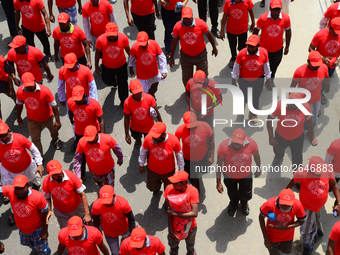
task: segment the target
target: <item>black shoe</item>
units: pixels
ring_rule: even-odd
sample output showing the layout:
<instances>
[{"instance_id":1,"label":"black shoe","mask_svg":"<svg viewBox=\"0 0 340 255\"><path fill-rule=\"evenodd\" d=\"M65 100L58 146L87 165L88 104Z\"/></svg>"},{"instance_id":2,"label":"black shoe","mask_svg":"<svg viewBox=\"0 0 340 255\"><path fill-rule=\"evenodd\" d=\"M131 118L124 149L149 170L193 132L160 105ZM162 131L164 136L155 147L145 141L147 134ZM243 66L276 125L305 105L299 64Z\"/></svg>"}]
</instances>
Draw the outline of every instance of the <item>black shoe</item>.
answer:
<instances>
[{"instance_id":1,"label":"black shoe","mask_svg":"<svg viewBox=\"0 0 340 255\"><path fill-rule=\"evenodd\" d=\"M260 7L264 8L265 6L265 2L266 1L262 0L260 4Z\"/></svg>"},{"instance_id":2,"label":"black shoe","mask_svg":"<svg viewBox=\"0 0 340 255\"><path fill-rule=\"evenodd\" d=\"M250 207L249 209L249 204L247 203L244 205L241 204L242 211L247 217L249 215Z\"/></svg>"},{"instance_id":3,"label":"black shoe","mask_svg":"<svg viewBox=\"0 0 340 255\"><path fill-rule=\"evenodd\" d=\"M9 225L14 225L15 223L14 214L13 213L8 217L8 221Z\"/></svg>"},{"instance_id":4,"label":"black shoe","mask_svg":"<svg viewBox=\"0 0 340 255\"><path fill-rule=\"evenodd\" d=\"M273 166L271 167L277 167L278 165L278 167L282 165L283 159L284 158L280 158L276 156L275 156L271 165Z\"/></svg>"},{"instance_id":5,"label":"black shoe","mask_svg":"<svg viewBox=\"0 0 340 255\"><path fill-rule=\"evenodd\" d=\"M227 213L228 211L229 216L234 217L235 211L236 213L236 208L232 206L231 205L230 203L227 208Z\"/></svg>"}]
</instances>

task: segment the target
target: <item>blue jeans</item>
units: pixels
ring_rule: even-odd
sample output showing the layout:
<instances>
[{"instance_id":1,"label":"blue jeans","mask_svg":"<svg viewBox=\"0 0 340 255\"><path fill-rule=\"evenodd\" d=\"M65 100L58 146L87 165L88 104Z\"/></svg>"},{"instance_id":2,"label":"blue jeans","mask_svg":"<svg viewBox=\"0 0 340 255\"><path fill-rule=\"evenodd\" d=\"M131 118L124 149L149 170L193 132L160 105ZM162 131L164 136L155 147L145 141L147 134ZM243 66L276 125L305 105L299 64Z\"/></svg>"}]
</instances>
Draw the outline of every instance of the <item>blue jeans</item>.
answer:
<instances>
[{"instance_id":1,"label":"blue jeans","mask_svg":"<svg viewBox=\"0 0 340 255\"><path fill-rule=\"evenodd\" d=\"M119 243L119 236L115 237L112 237L105 235L105 238L111 251L111 255L119 255L120 246ZM123 234L122 235L121 242L126 238L129 236L129 230L128 230Z\"/></svg>"}]
</instances>

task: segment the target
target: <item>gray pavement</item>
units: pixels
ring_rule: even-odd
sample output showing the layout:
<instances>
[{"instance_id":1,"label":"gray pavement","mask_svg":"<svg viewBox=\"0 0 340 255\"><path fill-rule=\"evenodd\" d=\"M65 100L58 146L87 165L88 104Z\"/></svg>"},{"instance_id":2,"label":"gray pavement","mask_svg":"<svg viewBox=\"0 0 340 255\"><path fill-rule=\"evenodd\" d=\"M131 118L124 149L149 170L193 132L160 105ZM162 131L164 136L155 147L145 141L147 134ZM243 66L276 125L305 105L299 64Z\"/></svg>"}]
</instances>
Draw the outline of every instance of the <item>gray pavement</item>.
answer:
<instances>
[{"instance_id":1,"label":"gray pavement","mask_svg":"<svg viewBox=\"0 0 340 255\"><path fill-rule=\"evenodd\" d=\"M203 202L199 205L198 228L196 240L196 249L198 254L267 254L258 220L259 208L263 202L279 193L287 184L292 175L283 173L275 176L266 174L254 180L253 198L250 202L250 214L246 218L239 209L234 218L229 217L226 210L229 200L225 191L222 196L217 192L214 175L208 174L203 175L204 188L199 199ZM158 236L167 247L167 255L169 250L167 243L167 215L162 207L164 199L161 195L154 197L145 186L146 175L140 175L138 168L138 159L139 151L126 143L124 138L123 115L116 90L105 86L93 69L99 93L99 101L103 108L107 134L111 134L122 147L124 154L124 164L116 167L116 193L124 197L129 201L137 221L149 234ZM306 62L309 44L313 36L318 30L322 13L330 4L330 0L297 0L291 3L292 40L289 54L284 57L277 73L277 87L288 87L295 69ZM307 164L309 157L315 155L323 157L330 143L339 137L339 129L340 109L338 68L331 81L331 92L325 96L330 100L322 109L322 114L317 125L316 133L319 143L318 147L312 147L306 138L304 145L304 164ZM157 98L163 120L168 125L168 132L174 133L176 129L182 122L182 115L188 109L184 95L185 91L181 81L181 71L177 54L174 68L168 67L169 73L165 81L160 83ZM64 108L59 104L62 124L60 137L64 144L62 151L55 151L50 142L48 130L44 130L42 136L46 162L54 158L59 160L66 169L72 169L73 155L68 149L73 142L71 127ZM211 56L212 46L207 44L209 60L209 77L220 83L231 83L230 67L226 67L230 57L228 42L217 39L219 53L217 57ZM6 254L30 254L30 249L19 244L19 236L17 226L8 226L7 221L10 210L9 205L4 205L0 201L0 240L4 242L6 247ZM274 155L269 145L266 127L245 127L246 134L251 137L258 143L262 164L271 164ZM332 216L333 194L321 211L321 215L326 235L317 241L314 254L325 254L328 236L333 225L338 219ZM29 136L25 118L23 128L17 125L12 100L2 94L1 99L3 119L14 131ZM119 0L113 5L120 30L128 36L131 46L136 40L137 28L128 26L123 7L123 1ZM236 119L232 114L231 94L223 90L223 106L216 109L215 118ZM7 55L9 35L4 12L0 8L0 54ZM52 253L56 253L58 244L57 236L59 229L56 219L52 217L49 228L49 241ZM225 139L229 138L236 126L227 125L216 126L216 147ZM90 205L97 198L99 189L94 183L87 171L86 192ZM51 62L49 65L55 77L52 82L48 82L44 73L44 82L57 97L57 80L60 63ZM161 19L157 19L156 41L164 48L163 40L164 31ZM300 231L296 228L293 254L301 254ZM264 91L261 96L262 109L269 108L271 104L269 91ZM264 11L259 0L254 0L254 9L256 20ZM292 163L288 151L283 164L288 166ZM185 243L181 241L179 254L186 254ZM193 8L195 17L197 17L197 6L190 0L188 5ZM78 23L82 29L82 18L78 14ZM36 46L42 50L40 42L35 38ZM220 12L219 21L222 17L222 8L218 8ZM58 11L54 7L54 14L57 18ZM53 50L53 41L50 37L50 42ZM94 67L94 56L92 52L92 62ZM52 24L52 30L57 24ZM22 117L26 116L24 111Z\"/></svg>"}]
</instances>

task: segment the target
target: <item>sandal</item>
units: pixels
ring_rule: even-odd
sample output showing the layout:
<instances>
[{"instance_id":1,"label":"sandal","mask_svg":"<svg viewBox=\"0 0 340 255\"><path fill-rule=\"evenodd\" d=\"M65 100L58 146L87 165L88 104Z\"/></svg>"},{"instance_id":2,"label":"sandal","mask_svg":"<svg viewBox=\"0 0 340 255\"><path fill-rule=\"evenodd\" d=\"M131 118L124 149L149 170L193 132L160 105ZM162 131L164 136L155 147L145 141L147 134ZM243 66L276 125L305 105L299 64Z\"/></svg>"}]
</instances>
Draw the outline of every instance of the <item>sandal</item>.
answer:
<instances>
[{"instance_id":1,"label":"sandal","mask_svg":"<svg viewBox=\"0 0 340 255\"><path fill-rule=\"evenodd\" d=\"M258 117L255 115L251 113L249 113L248 119L252 121L253 121L254 124L257 124L258 120Z\"/></svg>"},{"instance_id":2,"label":"sandal","mask_svg":"<svg viewBox=\"0 0 340 255\"><path fill-rule=\"evenodd\" d=\"M56 150L60 150L62 147L62 141L58 138L54 143L55 148Z\"/></svg>"},{"instance_id":3,"label":"sandal","mask_svg":"<svg viewBox=\"0 0 340 255\"><path fill-rule=\"evenodd\" d=\"M236 60L230 60L228 64L228 66L232 69L234 65L235 61Z\"/></svg>"},{"instance_id":4,"label":"sandal","mask_svg":"<svg viewBox=\"0 0 340 255\"><path fill-rule=\"evenodd\" d=\"M264 8L262 7L265 7L265 2L263 1L261 1L260 6L260 7Z\"/></svg>"},{"instance_id":5,"label":"sandal","mask_svg":"<svg viewBox=\"0 0 340 255\"><path fill-rule=\"evenodd\" d=\"M3 204L5 204L5 205L9 203L10 202L8 197L6 196L2 196L3 200Z\"/></svg>"},{"instance_id":6,"label":"sandal","mask_svg":"<svg viewBox=\"0 0 340 255\"><path fill-rule=\"evenodd\" d=\"M317 146L318 145L318 141L316 137L314 137L311 143L313 147L314 146Z\"/></svg>"},{"instance_id":7,"label":"sandal","mask_svg":"<svg viewBox=\"0 0 340 255\"><path fill-rule=\"evenodd\" d=\"M13 212L10 216L9 214L8 221L9 225L14 225L15 223L14 216Z\"/></svg>"},{"instance_id":8,"label":"sandal","mask_svg":"<svg viewBox=\"0 0 340 255\"><path fill-rule=\"evenodd\" d=\"M327 103L327 99L324 94L325 93L321 93L321 104L324 105Z\"/></svg>"},{"instance_id":9,"label":"sandal","mask_svg":"<svg viewBox=\"0 0 340 255\"><path fill-rule=\"evenodd\" d=\"M52 57L49 53L49 55L46 55L46 61L47 63L52 61Z\"/></svg>"}]
</instances>

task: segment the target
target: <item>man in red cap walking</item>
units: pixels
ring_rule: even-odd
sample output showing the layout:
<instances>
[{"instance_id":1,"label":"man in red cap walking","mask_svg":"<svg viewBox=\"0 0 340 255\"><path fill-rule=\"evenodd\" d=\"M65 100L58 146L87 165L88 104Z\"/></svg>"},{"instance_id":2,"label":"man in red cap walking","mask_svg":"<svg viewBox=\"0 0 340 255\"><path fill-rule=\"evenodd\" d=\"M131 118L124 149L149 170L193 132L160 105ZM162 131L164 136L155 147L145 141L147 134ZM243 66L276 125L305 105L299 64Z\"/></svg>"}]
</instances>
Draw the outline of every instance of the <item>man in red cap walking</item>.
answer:
<instances>
[{"instance_id":1,"label":"man in red cap walking","mask_svg":"<svg viewBox=\"0 0 340 255\"><path fill-rule=\"evenodd\" d=\"M180 60L182 71L182 81L185 87L189 79L193 77L194 66L196 66L196 70L202 70L208 76L208 61L207 57L206 44L204 40L204 36L205 34L213 48L212 53L216 57L218 53L216 45L215 40L206 23L202 20L197 18L193 18L193 10L189 7L185 7L182 11L182 20L176 23L173 29L169 63L170 67L174 67L174 56L177 46L179 39L181 47L180 54Z\"/></svg>"},{"instance_id":2,"label":"man in red cap walking","mask_svg":"<svg viewBox=\"0 0 340 255\"><path fill-rule=\"evenodd\" d=\"M49 205L49 213L47 217L47 220L54 215L56 216L60 229L66 227L69 219L74 216L80 216L88 225L91 221L91 218L86 195L84 191L86 188L73 172L68 170L64 170L60 162L56 160L52 160L47 163L46 169L47 167L48 175L44 179L42 189L42 191ZM52 206L52 198L53 200L54 209Z\"/></svg>"},{"instance_id":3,"label":"man in red cap walking","mask_svg":"<svg viewBox=\"0 0 340 255\"><path fill-rule=\"evenodd\" d=\"M334 224L330 234L329 237L327 248L327 254L330 255L336 255L340 254L340 221L339 221Z\"/></svg>"},{"instance_id":4,"label":"man in red cap walking","mask_svg":"<svg viewBox=\"0 0 340 255\"><path fill-rule=\"evenodd\" d=\"M135 76L134 75L133 67L136 66L137 79L140 81L143 87L144 93L148 93L155 97L155 94L158 88L158 83L166 78L168 72L166 67L167 63L166 57L160 47L156 41L149 38L146 32L143 31L138 33L137 38L137 42L133 44L131 48L129 62L130 72L131 76ZM159 61L160 71L158 71L158 63ZM156 61L158 56L158 62Z\"/></svg>"},{"instance_id":5,"label":"man in red cap walking","mask_svg":"<svg viewBox=\"0 0 340 255\"><path fill-rule=\"evenodd\" d=\"M102 72L102 78L103 82L107 85L116 87L118 84L118 94L120 101L120 105L123 107L125 99L128 97L128 76L126 59L124 51L130 56L130 50L128 37L123 33L118 32L118 27L114 22L110 22L106 24L105 33L99 36L96 44L95 63L95 69L98 75ZM102 57L102 62L101 67L99 67L99 61ZM117 83L115 82L117 77Z\"/></svg>"},{"instance_id":6,"label":"man in red cap walking","mask_svg":"<svg viewBox=\"0 0 340 255\"><path fill-rule=\"evenodd\" d=\"M119 255L119 236L122 236L121 242L132 233L134 228L136 227L135 218L133 214L132 210L127 200L120 196L115 194L113 187L109 185L105 185L100 188L99 194L99 198L95 200L92 207L93 221L94 226L99 229L100 225L101 225L107 242L110 249L112 255Z\"/></svg>"},{"instance_id":7,"label":"man in red cap walking","mask_svg":"<svg viewBox=\"0 0 340 255\"><path fill-rule=\"evenodd\" d=\"M327 203L329 189L331 189L338 202L340 199L340 195L339 188L334 178L333 167L325 163L321 157L316 156L312 156L309 160L308 166L300 167L295 173L293 177L286 187L288 189L292 188L296 183L300 182L300 187L299 198L306 212L306 218L304 222L300 227L301 238L303 246L303 255L311 255L313 251L313 247L317 236L323 236L324 232L320 216L320 210ZM340 214L340 205L336 204L332 210Z\"/></svg>"},{"instance_id":8,"label":"man in red cap walking","mask_svg":"<svg viewBox=\"0 0 340 255\"><path fill-rule=\"evenodd\" d=\"M28 46L26 43L26 38L18 34L9 45L11 48L8 53L7 57L10 64L12 68L11 72L11 76L16 86L20 86L20 81L16 78L15 73L14 64L15 62L20 79L24 72L31 72L34 76L37 83L42 84L43 82L43 76L39 65L40 63L46 72L48 80L52 81L54 77L50 70L50 69L46 61L46 56L38 49L32 46Z\"/></svg>"},{"instance_id":9,"label":"man in red cap walking","mask_svg":"<svg viewBox=\"0 0 340 255\"><path fill-rule=\"evenodd\" d=\"M20 126L24 125L21 115L24 103L26 105L27 117L27 122L28 128L32 141L38 149L42 157L44 155L41 141L41 134L43 126L49 129L53 144L56 149L60 150L62 146L62 142L59 138L58 131L61 127L61 123L59 117L59 111L56 102L52 93L48 87L36 83L33 74L29 72L25 72L22 76L23 85L18 88L17 93L17 121ZM53 122L53 114L55 117L55 122Z\"/></svg>"},{"instance_id":10,"label":"man in red cap walking","mask_svg":"<svg viewBox=\"0 0 340 255\"><path fill-rule=\"evenodd\" d=\"M260 225L264 240L265 245L271 255L280 254L280 251L286 254L292 253L293 241L295 228L303 224L306 218L306 214L301 203L295 196L291 189L285 189L280 192L279 197L273 197L263 203L260 209L259 219ZM265 222L265 218L268 217L266 225ZM295 216L297 219L295 222Z\"/></svg>"},{"instance_id":11,"label":"man in red cap walking","mask_svg":"<svg viewBox=\"0 0 340 255\"><path fill-rule=\"evenodd\" d=\"M39 254L44 254L48 255L51 254L47 239L48 237L48 226L47 221L48 205L42 193L29 188L29 179L24 175L17 175L14 179L12 185L4 186L0 187L0 193L9 198L14 217L17 226L19 230L20 241L21 245L27 246Z\"/></svg>"},{"instance_id":12,"label":"man in red cap walking","mask_svg":"<svg viewBox=\"0 0 340 255\"><path fill-rule=\"evenodd\" d=\"M172 176L175 172L175 163L174 154L175 154L179 171L180 170L184 170L184 161L180 143L177 137L172 134L166 132L166 127L165 123L161 122L156 122L150 130L148 134L145 138L143 144L140 149L140 155L138 160L139 164L139 170L142 175L145 171L145 167L144 165L147 159L148 161L147 184L147 188L155 194L157 194L160 189L163 181L164 185L164 190L170 183L168 177Z\"/></svg>"},{"instance_id":13,"label":"man in red cap walking","mask_svg":"<svg viewBox=\"0 0 340 255\"><path fill-rule=\"evenodd\" d=\"M4 93L5 94L9 97L16 103L16 94L13 85L13 80L11 75L9 75L11 70L10 71L11 68L8 62L4 56L2 55L0 55L0 93ZM2 119L1 105L1 101L0 104L0 119Z\"/></svg>"},{"instance_id":14,"label":"man in red cap walking","mask_svg":"<svg viewBox=\"0 0 340 255\"><path fill-rule=\"evenodd\" d=\"M170 247L170 255L178 255L179 243L182 239L186 241L187 255L197 255L194 247L197 228L196 218L198 214L199 195L197 189L187 183L189 175L184 171L177 171L174 175L168 178L172 184L168 185L164 192L163 196L165 197L166 201L168 217L168 243Z\"/></svg>"},{"instance_id":15,"label":"man in red cap walking","mask_svg":"<svg viewBox=\"0 0 340 255\"><path fill-rule=\"evenodd\" d=\"M129 254L141 255L145 254L152 255L165 255L165 247L158 237L154 237L156 236L147 235L145 231L142 227L135 227L132 232L130 236L123 241L120 248L119 255L131 255Z\"/></svg>"},{"instance_id":16,"label":"man in red cap walking","mask_svg":"<svg viewBox=\"0 0 340 255\"><path fill-rule=\"evenodd\" d=\"M77 57L77 61L81 64L86 66L90 69L92 68L91 59L91 55L89 46L87 42L85 33L77 25L73 25L68 14L64 12L59 14L58 19L59 26L55 27L53 31L54 44L55 56L55 61L60 62L58 54L59 54L59 49L60 47L62 63L64 64L64 59L66 54L70 53L74 53ZM87 60L85 54L86 52Z\"/></svg>"},{"instance_id":17,"label":"man in red cap walking","mask_svg":"<svg viewBox=\"0 0 340 255\"><path fill-rule=\"evenodd\" d=\"M123 164L123 153L121 148L114 138L108 134L98 133L98 127L90 125L85 128L84 132L84 136L80 139L76 151L74 161L74 170L78 178L80 177L80 168L83 167L82 160L84 163L85 157L89 168L92 179L101 187L104 185L109 185L114 187L115 177L115 163L111 154L111 149L118 158L117 164L120 166ZM81 176L83 177L83 172L81 172Z\"/></svg>"},{"instance_id":18,"label":"man in red cap walking","mask_svg":"<svg viewBox=\"0 0 340 255\"><path fill-rule=\"evenodd\" d=\"M100 231L96 227L90 226L85 226L82 219L78 216L74 216L69 219L67 227L61 229L58 235L59 244L58 247L58 255L62 255L66 247L70 255L71 254L99 254L98 247L104 255L110 255L109 250L103 241L103 237Z\"/></svg>"},{"instance_id":19,"label":"man in red cap walking","mask_svg":"<svg viewBox=\"0 0 340 255\"><path fill-rule=\"evenodd\" d=\"M325 28L330 26L332 20L337 17L340 17L340 12L339 1L333 1L335 2L331 4L324 13L323 15L324 15L322 19L320 21L320 30L324 29Z\"/></svg>"},{"instance_id":20,"label":"man in red cap walking","mask_svg":"<svg viewBox=\"0 0 340 255\"><path fill-rule=\"evenodd\" d=\"M129 144L131 144L131 136L136 140L135 146L140 149L142 136L146 136L154 124L154 120L153 117L156 117L158 121L162 122L162 119L157 107L155 99L150 95L146 93L143 93L143 89L142 85L139 80L133 78L130 82L129 89L132 94L125 100L124 107L124 119L125 137L125 141ZM128 133L130 128L131 135Z\"/></svg>"},{"instance_id":21,"label":"man in red cap walking","mask_svg":"<svg viewBox=\"0 0 340 255\"><path fill-rule=\"evenodd\" d=\"M242 128L238 128L233 132L232 137L222 142L219 146L217 152L218 157L217 160L217 166L224 171L224 183L227 188L227 192L230 200L227 210L228 214L233 217L237 209L238 203L241 202L241 207L242 211L245 215L249 215L249 206L248 202L252 197L253 172L256 178L261 175L261 161L257 143L251 138L246 136L245 132ZM221 171L216 171L217 191L221 194L223 194L223 186L221 183ZM257 166L256 171L253 171L252 165L252 155Z\"/></svg>"}]
</instances>

